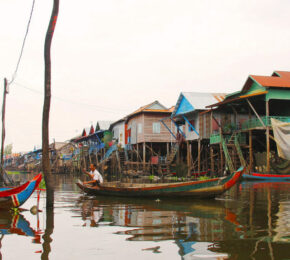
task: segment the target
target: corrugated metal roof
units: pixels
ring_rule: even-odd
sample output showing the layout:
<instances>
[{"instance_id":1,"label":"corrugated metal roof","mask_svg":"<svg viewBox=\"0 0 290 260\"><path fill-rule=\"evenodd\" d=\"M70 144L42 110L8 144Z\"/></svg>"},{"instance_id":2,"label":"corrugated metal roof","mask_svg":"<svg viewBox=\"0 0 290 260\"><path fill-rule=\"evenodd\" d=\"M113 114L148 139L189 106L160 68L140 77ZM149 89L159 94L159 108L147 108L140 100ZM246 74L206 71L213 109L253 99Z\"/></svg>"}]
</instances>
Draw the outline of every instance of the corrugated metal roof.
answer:
<instances>
[{"instance_id":1,"label":"corrugated metal roof","mask_svg":"<svg viewBox=\"0 0 290 260\"><path fill-rule=\"evenodd\" d=\"M183 97L192 105L193 109L192 111L197 110L203 110L208 109L205 107L214 103L223 101L226 95L225 93L212 93L192 92L181 92L174 110L173 112L173 116L175 115L183 98ZM186 111L189 112L191 111Z\"/></svg>"},{"instance_id":2,"label":"corrugated metal roof","mask_svg":"<svg viewBox=\"0 0 290 260\"><path fill-rule=\"evenodd\" d=\"M216 107L222 105L230 103L234 101L236 101L251 97L264 95L268 93L268 91L259 91L246 95L241 95L236 97L230 98L225 99L224 101L209 105L206 107L209 108Z\"/></svg>"}]
</instances>

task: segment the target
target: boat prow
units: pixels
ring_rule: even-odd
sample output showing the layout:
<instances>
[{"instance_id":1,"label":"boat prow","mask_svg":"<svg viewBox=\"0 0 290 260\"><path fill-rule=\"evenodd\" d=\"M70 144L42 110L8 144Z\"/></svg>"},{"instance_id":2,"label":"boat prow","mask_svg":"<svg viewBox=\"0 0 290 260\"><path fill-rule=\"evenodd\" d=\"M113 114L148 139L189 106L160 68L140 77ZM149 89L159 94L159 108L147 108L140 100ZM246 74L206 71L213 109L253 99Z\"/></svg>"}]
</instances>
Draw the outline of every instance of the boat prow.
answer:
<instances>
[{"instance_id":1,"label":"boat prow","mask_svg":"<svg viewBox=\"0 0 290 260\"><path fill-rule=\"evenodd\" d=\"M27 182L20 186L11 188L12 187L1 188L0 191L0 209L7 209L11 208L18 207L24 204L38 186L42 178L42 174L38 174L31 180Z\"/></svg>"}]
</instances>

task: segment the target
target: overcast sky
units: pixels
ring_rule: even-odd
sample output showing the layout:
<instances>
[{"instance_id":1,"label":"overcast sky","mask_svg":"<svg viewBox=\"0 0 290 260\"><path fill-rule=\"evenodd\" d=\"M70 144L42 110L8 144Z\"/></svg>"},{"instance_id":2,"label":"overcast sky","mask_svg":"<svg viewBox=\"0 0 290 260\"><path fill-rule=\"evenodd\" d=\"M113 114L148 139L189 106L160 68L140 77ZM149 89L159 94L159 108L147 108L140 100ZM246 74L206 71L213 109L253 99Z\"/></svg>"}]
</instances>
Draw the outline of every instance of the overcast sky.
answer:
<instances>
[{"instance_id":1,"label":"overcast sky","mask_svg":"<svg viewBox=\"0 0 290 260\"><path fill-rule=\"evenodd\" d=\"M118 120L141 106L158 100L167 107L175 105L180 91L218 92L232 92L241 89L249 74L269 75L275 70L290 70L290 46L290 0L122 0L77 0L60 0L60 10L52 45L52 99L50 119L50 140L64 141L80 133L82 129L99 120ZM7 97L6 118L6 144L13 143L13 151L28 151L41 144L41 128L44 80L44 40L51 12L53 0L36 0L32 20L23 55L16 78ZM32 0L0 0L0 81L2 98L4 77L11 79L15 69L31 8Z\"/></svg>"}]
</instances>

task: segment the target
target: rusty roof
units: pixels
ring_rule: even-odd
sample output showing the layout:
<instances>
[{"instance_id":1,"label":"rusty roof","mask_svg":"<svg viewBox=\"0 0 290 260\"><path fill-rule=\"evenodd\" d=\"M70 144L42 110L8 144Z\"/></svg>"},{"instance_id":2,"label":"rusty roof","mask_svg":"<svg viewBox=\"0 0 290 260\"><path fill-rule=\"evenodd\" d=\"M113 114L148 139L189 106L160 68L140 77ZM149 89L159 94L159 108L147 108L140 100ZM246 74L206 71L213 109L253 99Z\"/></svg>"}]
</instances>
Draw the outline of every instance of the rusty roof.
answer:
<instances>
[{"instance_id":1,"label":"rusty roof","mask_svg":"<svg viewBox=\"0 0 290 260\"><path fill-rule=\"evenodd\" d=\"M172 108L169 109L164 106L158 101L155 101L147 105L141 107L132 113L127 116L127 120L131 117L140 113L148 112L159 113L171 113L171 110ZM156 108L156 107L160 107L160 109ZM155 106L155 109L154 107Z\"/></svg>"}]
</instances>

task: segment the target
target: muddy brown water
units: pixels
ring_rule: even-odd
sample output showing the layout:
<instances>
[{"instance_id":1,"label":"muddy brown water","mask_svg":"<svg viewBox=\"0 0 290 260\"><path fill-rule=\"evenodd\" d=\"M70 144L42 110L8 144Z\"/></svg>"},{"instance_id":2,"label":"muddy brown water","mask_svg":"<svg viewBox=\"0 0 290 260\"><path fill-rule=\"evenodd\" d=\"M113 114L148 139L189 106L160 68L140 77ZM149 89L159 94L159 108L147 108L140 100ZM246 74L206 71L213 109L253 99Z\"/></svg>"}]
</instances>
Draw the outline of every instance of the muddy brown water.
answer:
<instances>
[{"instance_id":1,"label":"muddy brown water","mask_svg":"<svg viewBox=\"0 0 290 260\"><path fill-rule=\"evenodd\" d=\"M46 211L45 204L45 192L41 191L39 203L40 212L34 215L29 211L31 207L37 204L37 192L21 207L27 210L18 215L13 215L0 212L1 252L1 259L131 259L244 259L290 259L290 182L243 182L236 186L219 198L212 200L173 200L137 199L87 196L76 187L77 176L55 175L55 206L53 212ZM27 174L22 174L13 177L22 181L31 177Z\"/></svg>"}]
</instances>

